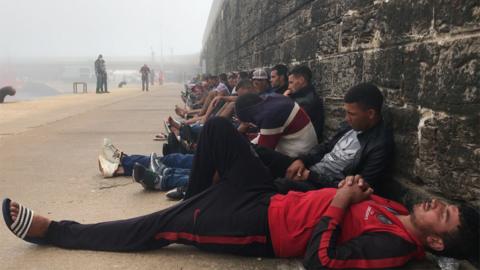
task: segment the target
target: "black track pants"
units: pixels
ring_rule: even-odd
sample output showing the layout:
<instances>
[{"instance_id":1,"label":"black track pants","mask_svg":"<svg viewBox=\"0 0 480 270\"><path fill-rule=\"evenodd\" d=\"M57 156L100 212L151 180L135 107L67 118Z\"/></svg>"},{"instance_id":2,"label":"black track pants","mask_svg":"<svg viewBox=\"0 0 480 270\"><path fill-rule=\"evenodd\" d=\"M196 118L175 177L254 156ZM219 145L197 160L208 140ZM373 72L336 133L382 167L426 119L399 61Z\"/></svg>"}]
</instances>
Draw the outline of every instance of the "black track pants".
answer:
<instances>
[{"instance_id":1,"label":"black track pants","mask_svg":"<svg viewBox=\"0 0 480 270\"><path fill-rule=\"evenodd\" d=\"M134 251L155 249L163 247L173 243L192 245L204 250L216 252L224 252L249 256L262 256L267 257L274 256L269 235L267 215L270 194L254 190L246 191L239 191L237 187L226 182L222 182L187 200L164 210L143 216L125 220L84 225L71 221L52 222L47 233L47 238L52 245L72 249L81 249L111 251Z\"/></svg>"}]
</instances>

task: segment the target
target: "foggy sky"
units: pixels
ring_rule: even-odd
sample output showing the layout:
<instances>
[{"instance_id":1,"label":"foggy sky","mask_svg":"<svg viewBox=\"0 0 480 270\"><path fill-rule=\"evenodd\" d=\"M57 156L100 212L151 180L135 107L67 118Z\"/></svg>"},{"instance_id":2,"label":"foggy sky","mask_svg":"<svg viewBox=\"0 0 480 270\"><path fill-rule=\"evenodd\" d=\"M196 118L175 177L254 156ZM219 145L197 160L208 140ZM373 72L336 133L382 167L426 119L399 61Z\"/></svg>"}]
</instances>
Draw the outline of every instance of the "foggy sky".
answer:
<instances>
[{"instance_id":1,"label":"foggy sky","mask_svg":"<svg viewBox=\"0 0 480 270\"><path fill-rule=\"evenodd\" d=\"M50 58L55 57L95 57L101 52L105 57L112 56L150 56L152 47L157 58L163 53L164 56L195 53L201 51L201 42L212 0L14 0L0 0L0 59Z\"/></svg>"}]
</instances>

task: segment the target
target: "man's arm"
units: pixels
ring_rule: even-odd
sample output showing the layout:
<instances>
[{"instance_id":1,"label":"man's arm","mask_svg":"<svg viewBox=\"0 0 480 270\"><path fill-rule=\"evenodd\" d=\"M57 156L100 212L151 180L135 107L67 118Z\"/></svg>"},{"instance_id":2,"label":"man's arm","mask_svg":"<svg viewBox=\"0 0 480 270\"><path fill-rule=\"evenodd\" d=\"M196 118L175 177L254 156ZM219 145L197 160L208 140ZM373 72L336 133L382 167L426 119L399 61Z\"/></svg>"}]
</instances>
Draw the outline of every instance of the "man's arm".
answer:
<instances>
[{"instance_id":1,"label":"man's arm","mask_svg":"<svg viewBox=\"0 0 480 270\"><path fill-rule=\"evenodd\" d=\"M361 174L366 181L372 186L374 186L385 177L390 166L393 158L393 143L387 142L387 143L379 145L370 151L367 155L366 159L360 167L359 171L351 172Z\"/></svg>"},{"instance_id":2,"label":"man's arm","mask_svg":"<svg viewBox=\"0 0 480 270\"><path fill-rule=\"evenodd\" d=\"M199 112L199 116L201 116L205 115L206 111L207 111L208 107L213 99L217 96L218 92L214 91L210 91L207 96L203 104L201 111Z\"/></svg>"},{"instance_id":3,"label":"man's arm","mask_svg":"<svg viewBox=\"0 0 480 270\"><path fill-rule=\"evenodd\" d=\"M216 107L220 104L219 101L223 99L224 95L220 92L217 96L213 98L213 99L210 103L205 113L202 117L200 121L204 124L208 119Z\"/></svg>"},{"instance_id":4,"label":"man's arm","mask_svg":"<svg viewBox=\"0 0 480 270\"><path fill-rule=\"evenodd\" d=\"M260 132L258 138L258 145L272 149L275 149L279 142L283 134L283 127L279 127L281 128L267 129L260 129Z\"/></svg>"},{"instance_id":5,"label":"man's arm","mask_svg":"<svg viewBox=\"0 0 480 270\"><path fill-rule=\"evenodd\" d=\"M321 160L325 154L330 152L333 148L338 140L346 133L343 129L335 134L333 138L314 147L310 150L307 154L299 156L299 159L308 167L321 161Z\"/></svg>"},{"instance_id":6,"label":"man's arm","mask_svg":"<svg viewBox=\"0 0 480 270\"><path fill-rule=\"evenodd\" d=\"M312 148L307 154L301 155L293 162L287 170L285 177L292 180L309 180L313 182L323 182L323 176L318 175L313 172L307 171L306 168L311 166L321 161L325 154L331 151L340 138L343 136L348 129L346 128L340 128L340 130L328 141L320 144ZM334 187L340 179L325 179L327 184L330 182ZM332 185L327 185L324 187L329 187ZM356 173L355 171L350 174Z\"/></svg>"},{"instance_id":7,"label":"man's arm","mask_svg":"<svg viewBox=\"0 0 480 270\"><path fill-rule=\"evenodd\" d=\"M351 204L359 202L368 198L374 192L359 175L354 177L350 176L345 180L341 182L335 196L326 212L321 218L316 227L308 244L306 253L304 259L304 264L307 269L328 269L361 268L367 269L378 268L387 268L398 267L403 265L415 256L416 250L416 246L400 237L387 232L372 232L366 233L354 238L347 242L338 245L338 238L340 233L344 215Z\"/></svg>"},{"instance_id":8,"label":"man's arm","mask_svg":"<svg viewBox=\"0 0 480 270\"><path fill-rule=\"evenodd\" d=\"M223 107L221 109L217 114L217 116L223 117L226 118L231 118L234 112L235 102L227 102L229 103L225 103Z\"/></svg>"}]
</instances>

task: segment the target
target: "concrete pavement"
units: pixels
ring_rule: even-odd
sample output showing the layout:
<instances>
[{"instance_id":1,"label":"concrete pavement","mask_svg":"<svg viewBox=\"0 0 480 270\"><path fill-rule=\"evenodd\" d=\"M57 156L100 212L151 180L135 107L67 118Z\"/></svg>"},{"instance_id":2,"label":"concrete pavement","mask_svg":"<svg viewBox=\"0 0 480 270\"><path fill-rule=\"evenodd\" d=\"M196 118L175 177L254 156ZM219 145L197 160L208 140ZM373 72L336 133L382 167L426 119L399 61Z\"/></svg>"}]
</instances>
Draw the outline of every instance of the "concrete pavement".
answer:
<instances>
[{"instance_id":1,"label":"concrete pavement","mask_svg":"<svg viewBox=\"0 0 480 270\"><path fill-rule=\"evenodd\" d=\"M0 198L9 197L52 219L69 219L89 223L127 218L150 213L174 204L165 199L163 192L147 192L128 177L104 179L99 174L96 160L103 138L108 137L126 153L150 154L153 150L161 153L161 143L152 140L154 134L161 130L162 119L172 113L176 102L180 103L179 96L182 85L169 84L162 87L156 87L146 94L134 89L114 90L112 94L85 94L52 97L30 102L8 103L0 105ZM235 256L210 254L199 251L191 247L176 245L158 251L133 253L118 253L64 250L52 247L38 247L19 240L10 233L5 226L0 225L0 269L296 269L297 261L253 258L243 258Z\"/></svg>"},{"instance_id":2,"label":"concrete pavement","mask_svg":"<svg viewBox=\"0 0 480 270\"><path fill-rule=\"evenodd\" d=\"M52 97L36 101L5 104L0 105L0 198L9 197L52 219L70 219L85 223L122 219L150 213L174 204L165 199L163 192L147 192L139 185L132 182L130 177L103 179L99 174L96 160L103 138L108 137L120 148L127 153L149 154L153 151L161 153L161 143L152 140L154 134L161 130L161 120L173 113L174 103L180 103L179 95L182 85L169 84L161 87L155 87L151 92L143 93L136 88L116 90L111 94L97 95L93 94ZM65 250L53 247L38 247L19 240L10 233L5 226L0 225L0 269L281 269L301 269L301 264L296 260L253 258L245 258L221 254L209 254L190 247L175 245L158 251L131 253L118 253ZM415 269L431 269L431 264L415 264Z\"/></svg>"}]
</instances>

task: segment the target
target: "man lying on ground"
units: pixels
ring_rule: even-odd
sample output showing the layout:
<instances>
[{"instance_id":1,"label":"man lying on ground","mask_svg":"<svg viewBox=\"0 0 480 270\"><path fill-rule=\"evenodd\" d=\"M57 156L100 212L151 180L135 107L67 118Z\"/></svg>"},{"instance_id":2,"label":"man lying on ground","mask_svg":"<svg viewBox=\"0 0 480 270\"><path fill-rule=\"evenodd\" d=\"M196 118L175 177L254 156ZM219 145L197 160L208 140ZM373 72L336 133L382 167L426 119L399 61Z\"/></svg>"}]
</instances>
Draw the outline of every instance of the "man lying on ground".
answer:
<instances>
[{"instance_id":1,"label":"man lying on ground","mask_svg":"<svg viewBox=\"0 0 480 270\"><path fill-rule=\"evenodd\" d=\"M345 176L355 174L361 174L366 181L375 188L377 184L388 178L391 164L393 159L394 143L392 131L384 125L381 112L383 101L383 97L380 91L375 85L368 83L363 83L351 88L345 95L344 104L347 125L343 124L335 135L329 140L312 148L308 153L295 159L266 148L256 148L257 152L264 163L270 168L272 175L278 178L288 178L277 181L278 186L285 192L289 190L303 191L327 187L336 187Z\"/></svg>"},{"instance_id":2,"label":"man lying on ground","mask_svg":"<svg viewBox=\"0 0 480 270\"><path fill-rule=\"evenodd\" d=\"M286 195L276 194L269 171L254 153L248 141L225 119L215 118L208 121L202 132L192 175L211 181L215 171L220 175L220 180L183 202L155 213L131 219L93 224L82 224L72 221L51 221L8 199L3 200L2 211L7 227L17 236L31 243L56 246L62 248L130 252L157 249L176 243L191 245L206 251L230 253L240 255L260 257L303 257L306 269L359 268L369 269L398 267L413 259L423 259L426 250L449 257L466 258L473 255L478 257L478 233L479 220L478 212L471 208L453 205L434 199L415 205L410 213L402 205L372 194L372 190L360 176L349 176L339 185L339 189L324 189L303 193L291 192Z\"/></svg>"}]
</instances>

